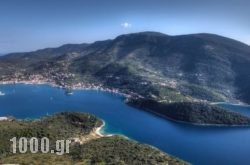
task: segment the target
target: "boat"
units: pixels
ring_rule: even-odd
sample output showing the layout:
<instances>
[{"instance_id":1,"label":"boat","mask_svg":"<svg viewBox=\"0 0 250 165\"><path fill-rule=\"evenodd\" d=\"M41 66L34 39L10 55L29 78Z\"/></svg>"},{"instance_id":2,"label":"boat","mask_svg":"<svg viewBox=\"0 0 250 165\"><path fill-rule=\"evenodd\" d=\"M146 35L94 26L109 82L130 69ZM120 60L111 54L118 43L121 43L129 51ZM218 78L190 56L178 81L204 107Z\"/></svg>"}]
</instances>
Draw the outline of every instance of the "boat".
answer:
<instances>
[{"instance_id":1,"label":"boat","mask_svg":"<svg viewBox=\"0 0 250 165\"><path fill-rule=\"evenodd\" d=\"M0 96L4 96L6 94L0 91Z\"/></svg>"},{"instance_id":2,"label":"boat","mask_svg":"<svg viewBox=\"0 0 250 165\"><path fill-rule=\"evenodd\" d=\"M73 93L72 89L67 89L66 88L65 93L67 96L73 95Z\"/></svg>"}]
</instances>

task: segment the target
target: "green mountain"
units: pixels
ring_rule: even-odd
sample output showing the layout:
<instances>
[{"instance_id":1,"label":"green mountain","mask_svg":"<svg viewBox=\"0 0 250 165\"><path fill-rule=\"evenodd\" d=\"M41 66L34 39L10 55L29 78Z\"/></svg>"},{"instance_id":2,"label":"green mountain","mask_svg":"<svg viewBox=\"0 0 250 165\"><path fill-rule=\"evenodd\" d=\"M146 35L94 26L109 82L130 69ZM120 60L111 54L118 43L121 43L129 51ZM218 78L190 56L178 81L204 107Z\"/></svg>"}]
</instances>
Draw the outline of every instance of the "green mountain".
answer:
<instances>
[{"instance_id":1,"label":"green mountain","mask_svg":"<svg viewBox=\"0 0 250 165\"><path fill-rule=\"evenodd\" d=\"M58 85L65 86L69 86L81 83L90 86L99 86L118 89L122 92L157 100L163 102L174 102L199 100L216 101L234 101L239 100L250 104L250 46L234 40L220 36L211 34L196 34L175 36L171 36L160 33L152 32L137 33L122 35L112 40L100 41L90 44L70 44L55 48L44 49L32 52L24 53L15 53L0 57L0 81L8 81L32 80L37 79L52 82Z\"/></svg>"}]
</instances>

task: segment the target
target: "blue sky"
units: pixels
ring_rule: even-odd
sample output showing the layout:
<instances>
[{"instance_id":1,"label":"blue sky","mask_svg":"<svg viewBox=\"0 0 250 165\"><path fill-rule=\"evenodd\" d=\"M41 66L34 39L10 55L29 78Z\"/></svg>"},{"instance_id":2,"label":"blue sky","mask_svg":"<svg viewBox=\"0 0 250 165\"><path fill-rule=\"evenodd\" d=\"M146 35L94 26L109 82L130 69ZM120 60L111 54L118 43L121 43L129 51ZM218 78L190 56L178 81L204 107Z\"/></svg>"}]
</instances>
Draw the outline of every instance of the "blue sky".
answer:
<instances>
[{"instance_id":1,"label":"blue sky","mask_svg":"<svg viewBox=\"0 0 250 165\"><path fill-rule=\"evenodd\" d=\"M214 33L239 40L250 45L250 0L211 0L209 1L197 0L111 0L0 0L0 54L11 52L29 51L47 47L56 47L68 43L87 43L99 40L111 39L120 34L143 31L156 31L172 35L207 32L205 33Z\"/></svg>"}]
</instances>

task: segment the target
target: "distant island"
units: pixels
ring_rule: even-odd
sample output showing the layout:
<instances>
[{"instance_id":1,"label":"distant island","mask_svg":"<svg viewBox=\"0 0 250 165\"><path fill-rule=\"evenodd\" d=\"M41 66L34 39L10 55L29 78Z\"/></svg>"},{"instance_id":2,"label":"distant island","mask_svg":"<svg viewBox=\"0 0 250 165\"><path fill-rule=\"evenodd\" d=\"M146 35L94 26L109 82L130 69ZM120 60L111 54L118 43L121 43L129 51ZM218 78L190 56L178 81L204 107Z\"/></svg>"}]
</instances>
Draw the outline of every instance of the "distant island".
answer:
<instances>
[{"instance_id":1,"label":"distant island","mask_svg":"<svg viewBox=\"0 0 250 165\"><path fill-rule=\"evenodd\" d=\"M241 114L227 110L224 109L215 105L211 105L207 103L195 102L170 103L161 103L153 100L145 99L134 99L127 102L130 105L147 111L165 118L176 121L181 122L189 123L189 124L223 126L250 126L250 118Z\"/></svg>"},{"instance_id":2,"label":"distant island","mask_svg":"<svg viewBox=\"0 0 250 165\"><path fill-rule=\"evenodd\" d=\"M61 162L72 164L82 163L87 164L178 164L183 165L188 163L179 159L162 152L155 148L129 140L119 136L114 136L106 137L99 134L98 131L103 124L101 120L89 114L74 112L62 112L55 115L33 120L4 120L0 121L0 163L31 164L35 164L40 163L45 164L52 163L56 164L57 163L61 164ZM33 154L28 152L24 154L19 153L15 154L11 153L10 140L13 137L28 137L26 138L35 137L41 138L44 137L48 137L51 144L51 149L55 149L55 141L61 139L70 139L74 141L70 146L70 153L62 156L58 156L50 153L46 154L40 153Z\"/></svg>"}]
</instances>

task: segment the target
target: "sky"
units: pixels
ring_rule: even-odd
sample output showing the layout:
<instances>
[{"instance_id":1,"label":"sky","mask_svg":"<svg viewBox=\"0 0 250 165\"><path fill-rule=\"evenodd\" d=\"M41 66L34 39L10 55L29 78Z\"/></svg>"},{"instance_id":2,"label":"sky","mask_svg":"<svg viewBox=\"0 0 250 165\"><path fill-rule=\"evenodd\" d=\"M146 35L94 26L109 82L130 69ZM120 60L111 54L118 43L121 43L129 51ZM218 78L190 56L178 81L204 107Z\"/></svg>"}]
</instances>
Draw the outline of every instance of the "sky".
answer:
<instances>
[{"instance_id":1,"label":"sky","mask_svg":"<svg viewBox=\"0 0 250 165\"><path fill-rule=\"evenodd\" d=\"M18 52L29 51L49 47L56 47L68 43L90 43L99 40L111 39L122 34L146 31L155 31L164 33L170 35L178 35L196 33L213 33L235 39L250 45L250 0L147 0L0 0L0 54L4 54L12 52Z\"/></svg>"}]
</instances>

